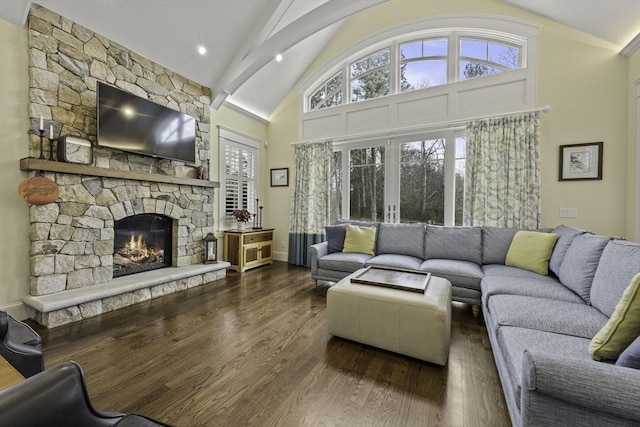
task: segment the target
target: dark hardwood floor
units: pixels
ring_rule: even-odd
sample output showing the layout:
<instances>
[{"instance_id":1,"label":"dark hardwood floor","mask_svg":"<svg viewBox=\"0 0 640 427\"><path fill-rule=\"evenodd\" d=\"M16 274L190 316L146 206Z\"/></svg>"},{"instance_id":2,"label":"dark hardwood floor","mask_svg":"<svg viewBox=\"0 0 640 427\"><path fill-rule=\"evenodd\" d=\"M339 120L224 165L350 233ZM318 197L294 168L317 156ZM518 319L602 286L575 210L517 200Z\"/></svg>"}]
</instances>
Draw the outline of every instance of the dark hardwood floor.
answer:
<instances>
[{"instance_id":1,"label":"dark hardwood floor","mask_svg":"<svg viewBox=\"0 0 640 427\"><path fill-rule=\"evenodd\" d=\"M470 306L454 303L450 359L446 368L330 336L326 330L326 303L321 288L315 288L308 269L277 262L242 274L229 272L226 279L142 303L51 330L35 327L42 336L46 367L70 360L78 361L84 370L91 399L96 409L142 413L178 426L510 426L509 419L483 319L472 317Z\"/></svg>"}]
</instances>

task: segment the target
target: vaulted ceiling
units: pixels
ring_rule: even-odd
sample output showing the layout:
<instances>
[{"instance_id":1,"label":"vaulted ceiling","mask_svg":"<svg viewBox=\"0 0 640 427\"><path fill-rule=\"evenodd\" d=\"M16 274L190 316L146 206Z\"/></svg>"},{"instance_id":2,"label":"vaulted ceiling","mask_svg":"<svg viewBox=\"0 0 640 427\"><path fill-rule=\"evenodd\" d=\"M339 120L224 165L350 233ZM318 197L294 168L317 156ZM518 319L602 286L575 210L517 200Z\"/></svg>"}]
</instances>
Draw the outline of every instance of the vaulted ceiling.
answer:
<instances>
[{"instance_id":1,"label":"vaulted ceiling","mask_svg":"<svg viewBox=\"0 0 640 427\"><path fill-rule=\"evenodd\" d=\"M307 68L348 17L388 0L108 0L38 0L37 3L125 46L168 68L212 89L212 106L217 109L225 102L267 120ZM501 0L594 35L616 45L621 49L640 33L640 0ZM0 0L0 18L24 27L31 0ZM206 48L206 55L197 53L200 46ZM282 61L274 60L277 54L282 54Z\"/></svg>"}]
</instances>

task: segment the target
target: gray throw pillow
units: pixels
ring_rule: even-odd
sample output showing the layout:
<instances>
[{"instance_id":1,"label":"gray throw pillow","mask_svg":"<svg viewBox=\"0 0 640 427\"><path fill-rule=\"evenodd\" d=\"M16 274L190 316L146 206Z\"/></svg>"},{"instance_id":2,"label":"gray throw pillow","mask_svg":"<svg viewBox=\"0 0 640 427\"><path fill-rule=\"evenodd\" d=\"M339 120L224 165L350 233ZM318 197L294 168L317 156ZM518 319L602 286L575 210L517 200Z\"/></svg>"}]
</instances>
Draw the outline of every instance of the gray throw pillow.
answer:
<instances>
[{"instance_id":1,"label":"gray throw pillow","mask_svg":"<svg viewBox=\"0 0 640 427\"><path fill-rule=\"evenodd\" d=\"M334 225L325 227L328 244L328 253L342 252L344 244L346 233L346 224L340 225Z\"/></svg>"},{"instance_id":2,"label":"gray throw pillow","mask_svg":"<svg viewBox=\"0 0 640 427\"><path fill-rule=\"evenodd\" d=\"M576 236L568 249L559 270L559 278L562 284L573 291L581 297L587 304L591 304L591 299L590 294L594 276L603 251L610 239L609 237L586 234Z\"/></svg>"},{"instance_id":3,"label":"gray throw pillow","mask_svg":"<svg viewBox=\"0 0 640 427\"><path fill-rule=\"evenodd\" d=\"M616 361L616 365L636 369L640 369L640 336L634 340L623 352Z\"/></svg>"},{"instance_id":4,"label":"gray throw pillow","mask_svg":"<svg viewBox=\"0 0 640 427\"><path fill-rule=\"evenodd\" d=\"M378 249L376 254L391 254L412 256L420 259L424 259L424 238L425 228L424 224L399 224L381 223L378 229Z\"/></svg>"},{"instance_id":5,"label":"gray throw pillow","mask_svg":"<svg viewBox=\"0 0 640 427\"><path fill-rule=\"evenodd\" d=\"M611 240L604 249L594 277L590 295L590 304L609 317L613 314L616 306L634 276L640 272L640 244L622 240Z\"/></svg>"},{"instance_id":6,"label":"gray throw pillow","mask_svg":"<svg viewBox=\"0 0 640 427\"><path fill-rule=\"evenodd\" d=\"M558 239L553 250L549 263L549 269L558 276L560 272L560 267L569 248L575 237L586 233L586 231L563 225L559 225L552 230L553 233L558 235Z\"/></svg>"},{"instance_id":7,"label":"gray throw pillow","mask_svg":"<svg viewBox=\"0 0 640 427\"><path fill-rule=\"evenodd\" d=\"M447 259L473 262L479 265L482 263L482 232L480 227L450 227L427 225L425 237L425 259Z\"/></svg>"},{"instance_id":8,"label":"gray throw pillow","mask_svg":"<svg viewBox=\"0 0 640 427\"><path fill-rule=\"evenodd\" d=\"M488 265L489 264L505 264L506 256L514 236L520 230L515 228L505 228L484 226L482 229L482 264Z\"/></svg>"}]
</instances>

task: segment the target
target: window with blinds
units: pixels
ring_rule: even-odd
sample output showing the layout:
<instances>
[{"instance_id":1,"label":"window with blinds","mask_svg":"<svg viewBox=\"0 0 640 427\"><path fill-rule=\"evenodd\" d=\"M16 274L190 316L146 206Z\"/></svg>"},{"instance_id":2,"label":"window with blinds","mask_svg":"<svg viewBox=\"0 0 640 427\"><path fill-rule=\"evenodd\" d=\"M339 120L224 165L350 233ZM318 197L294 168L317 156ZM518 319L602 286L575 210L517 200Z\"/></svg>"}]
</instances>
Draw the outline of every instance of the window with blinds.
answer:
<instances>
[{"instance_id":1,"label":"window with blinds","mask_svg":"<svg viewBox=\"0 0 640 427\"><path fill-rule=\"evenodd\" d=\"M254 214L257 208L256 204L258 184L257 180L258 174L257 168L258 164L258 141L220 129L220 157L221 163L220 168L221 174L220 205L220 223L223 228L229 228L235 222L231 214L234 210L245 209Z\"/></svg>"}]
</instances>

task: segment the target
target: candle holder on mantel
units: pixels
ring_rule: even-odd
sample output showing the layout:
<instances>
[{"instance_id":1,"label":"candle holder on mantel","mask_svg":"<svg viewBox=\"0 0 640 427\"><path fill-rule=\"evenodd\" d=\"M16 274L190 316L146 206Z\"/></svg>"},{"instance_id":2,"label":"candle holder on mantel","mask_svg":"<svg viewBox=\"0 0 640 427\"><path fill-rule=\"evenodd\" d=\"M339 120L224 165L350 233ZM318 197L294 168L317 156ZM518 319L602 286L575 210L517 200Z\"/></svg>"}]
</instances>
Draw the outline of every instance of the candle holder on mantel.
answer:
<instances>
[{"instance_id":1,"label":"candle holder on mantel","mask_svg":"<svg viewBox=\"0 0 640 427\"><path fill-rule=\"evenodd\" d=\"M37 158L41 159L45 159L43 148L44 129L39 129L40 147L40 156Z\"/></svg>"},{"instance_id":2,"label":"candle holder on mantel","mask_svg":"<svg viewBox=\"0 0 640 427\"><path fill-rule=\"evenodd\" d=\"M54 143L58 141L55 139L48 138L49 140L49 146L50 150L49 155L49 160L53 161L54 160L54 156L53 151Z\"/></svg>"}]
</instances>

